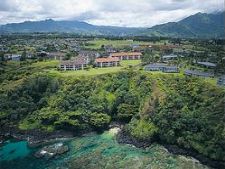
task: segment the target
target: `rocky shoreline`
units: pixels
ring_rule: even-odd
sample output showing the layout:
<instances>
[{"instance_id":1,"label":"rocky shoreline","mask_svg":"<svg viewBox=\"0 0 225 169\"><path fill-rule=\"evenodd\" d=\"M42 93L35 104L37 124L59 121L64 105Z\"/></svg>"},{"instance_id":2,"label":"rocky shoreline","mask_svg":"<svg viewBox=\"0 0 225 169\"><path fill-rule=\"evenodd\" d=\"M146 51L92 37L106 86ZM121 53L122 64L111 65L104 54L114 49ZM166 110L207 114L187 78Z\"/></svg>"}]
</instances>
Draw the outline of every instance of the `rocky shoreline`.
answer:
<instances>
[{"instance_id":1,"label":"rocky shoreline","mask_svg":"<svg viewBox=\"0 0 225 169\"><path fill-rule=\"evenodd\" d=\"M0 132L0 146L5 141L9 139L24 140L26 140L27 141L29 146L32 147L34 147L48 143L68 139L70 139L74 137L74 135L72 132L64 131L60 130L52 132L44 132L40 130L34 130L26 131L22 131L16 128L3 128Z\"/></svg>"},{"instance_id":2,"label":"rocky shoreline","mask_svg":"<svg viewBox=\"0 0 225 169\"><path fill-rule=\"evenodd\" d=\"M169 152L176 155L180 155L189 156L194 158L198 160L203 164L212 168L219 169L224 169L225 167L225 161L220 161L212 160L204 156L199 154L196 152L191 150L187 150L179 147L175 145L170 145L164 144L159 142L159 144L163 145ZM153 142L147 141L142 141L132 137L132 136L123 129L118 133L116 140L117 138L118 143L123 144L129 144L139 148L145 148L151 146Z\"/></svg>"},{"instance_id":3,"label":"rocky shoreline","mask_svg":"<svg viewBox=\"0 0 225 169\"><path fill-rule=\"evenodd\" d=\"M29 146L31 147L35 147L41 145L47 144L74 138L75 136L72 132L64 131L60 130L52 132L44 132L39 130L23 131L19 130L15 128L5 128L0 131L0 146L5 141L11 138L19 140L25 140L27 141ZM183 149L175 145L169 145L158 142L162 145L167 149L170 153L178 155L190 156L193 157L198 160L203 164L217 169L224 169L225 167L225 162L221 161L212 160L197 153L197 152L190 150ZM128 133L123 129L123 124L116 123L112 123L109 128L116 127L117 127L121 129L117 135L116 138L119 144L129 144L139 148L145 148L151 146L153 142L149 141L137 140L139 139L134 138ZM85 133L89 133L90 132L84 132L84 133L80 133L79 136L85 135Z\"/></svg>"}]
</instances>

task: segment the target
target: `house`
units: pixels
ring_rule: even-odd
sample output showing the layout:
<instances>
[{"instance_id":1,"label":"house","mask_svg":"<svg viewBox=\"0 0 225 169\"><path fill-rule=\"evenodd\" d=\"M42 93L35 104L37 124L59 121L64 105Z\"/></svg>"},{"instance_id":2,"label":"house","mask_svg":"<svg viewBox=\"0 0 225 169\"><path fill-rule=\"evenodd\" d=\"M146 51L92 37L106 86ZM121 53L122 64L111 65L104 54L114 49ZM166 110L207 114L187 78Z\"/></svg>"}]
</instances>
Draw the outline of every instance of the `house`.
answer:
<instances>
[{"instance_id":1,"label":"house","mask_svg":"<svg viewBox=\"0 0 225 169\"><path fill-rule=\"evenodd\" d=\"M174 49L178 47L177 45L157 45L153 44L152 43L151 48L157 51L161 51L165 53L172 53Z\"/></svg>"},{"instance_id":2,"label":"house","mask_svg":"<svg viewBox=\"0 0 225 169\"><path fill-rule=\"evenodd\" d=\"M21 55L19 54L5 54L4 57L6 60L19 61L20 61L21 57Z\"/></svg>"},{"instance_id":3,"label":"house","mask_svg":"<svg viewBox=\"0 0 225 169\"><path fill-rule=\"evenodd\" d=\"M192 76L203 77L214 77L214 74L209 72L204 72L193 70L185 70L184 74L188 76Z\"/></svg>"},{"instance_id":4,"label":"house","mask_svg":"<svg viewBox=\"0 0 225 169\"><path fill-rule=\"evenodd\" d=\"M163 68L168 65L164 64L165 63L154 63L152 64L146 65L144 68L144 70L149 71L163 71Z\"/></svg>"},{"instance_id":5,"label":"house","mask_svg":"<svg viewBox=\"0 0 225 169\"><path fill-rule=\"evenodd\" d=\"M12 54L11 56L11 60L14 61L20 61L21 57L21 55L17 54Z\"/></svg>"},{"instance_id":6,"label":"house","mask_svg":"<svg viewBox=\"0 0 225 169\"><path fill-rule=\"evenodd\" d=\"M59 66L61 70L75 70L73 71L78 70L82 70L87 67L87 66L89 62L89 61L88 57L77 57L71 60L65 61L61 61Z\"/></svg>"},{"instance_id":7,"label":"house","mask_svg":"<svg viewBox=\"0 0 225 169\"><path fill-rule=\"evenodd\" d=\"M107 57L105 58L97 58L95 59L95 63L97 67L102 67L100 68L105 67L110 67L119 66L120 62L119 58L115 57Z\"/></svg>"},{"instance_id":8,"label":"house","mask_svg":"<svg viewBox=\"0 0 225 169\"><path fill-rule=\"evenodd\" d=\"M110 57L117 58L120 60L140 60L142 55L142 53L140 52L121 52L117 53L112 53L111 52Z\"/></svg>"},{"instance_id":9,"label":"house","mask_svg":"<svg viewBox=\"0 0 225 169\"><path fill-rule=\"evenodd\" d=\"M150 64L144 67L144 70L147 71L161 71L165 73L177 73L179 72L179 68L176 66L172 66L162 63L152 63L154 64Z\"/></svg>"},{"instance_id":10,"label":"house","mask_svg":"<svg viewBox=\"0 0 225 169\"><path fill-rule=\"evenodd\" d=\"M174 54L169 54L171 55L166 55L162 56L162 60L165 61L173 60L178 58L178 56Z\"/></svg>"},{"instance_id":11,"label":"house","mask_svg":"<svg viewBox=\"0 0 225 169\"><path fill-rule=\"evenodd\" d=\"M197 62L198 65L209 68L215 68L216 66L216 64L209 62Z\"/></svg>"},{"instance_id":12,"label":"house","mask_svg":"<svg viewBox=\"0 0 225 169\"><path fill-rule=\"evenodd\" d=\"M137 52L142 52L146 50L147 49L151 51L152 53L153 50L151 45L149 44L132 44L131 47L132 47L132 51Z\"/></svg>"},{"instance_id":13,"label":"house","mask_svg":"<svg viewBox=\"0 0 225 169\"><path fill-rule=\"evenodd\" d=\"M60 52L49 52L48 54L47 52L47 56L49 59L58 60L62 60L65 56L67 54Z\"/></svg>"},{"instance_id":14,"label":"house","mask_svg":"<svg viewBox=\"0 0 225 169\"><path fill-rule=\"evenodd\" d=\"M176 66L166 66L165 68L164 66L163 72L166 73L179 73L179 68Z\"/></svg>"},{"instance_id":15,"label":"house","mask_svg":"<svg viewBox=\"0 0 225 169\"><path fill-rule=\"evenodd\" d=\"M91 60L95 60L96 58L100 57L100 54L98 52L92 51L83 50L79 52L79 56L82 57L87 57Z\"/></svg>"},{"instance_id":16,"label":"house","mask_svg":"<svg viewBox=\"0 0 225 169\"><path fill-rule=\"evenodd\" d=\"M0 46L0 52L6 52L10 49L8 47L1 45Z\"/></svg>"},{"instance_id":17,"label":"house","mask_svg":"<svg viewBox=\"0 0 225 169\"><path fill-rule=\"evenodd\" d=\"M116 51L116 49L111 45L104 45L104 50L108 53L115 53Z\"/></svg>"},{"instance_id":18,"label":"house","mask_svg":"<svg viewBox=\"0 0 225 169\"><path fill-rule=\"evenodd\" d=\"M223 77L222 75L219 79L218 77L217 84L221 86L225 86L225 74Z\"/></svg>"}]
</instances>

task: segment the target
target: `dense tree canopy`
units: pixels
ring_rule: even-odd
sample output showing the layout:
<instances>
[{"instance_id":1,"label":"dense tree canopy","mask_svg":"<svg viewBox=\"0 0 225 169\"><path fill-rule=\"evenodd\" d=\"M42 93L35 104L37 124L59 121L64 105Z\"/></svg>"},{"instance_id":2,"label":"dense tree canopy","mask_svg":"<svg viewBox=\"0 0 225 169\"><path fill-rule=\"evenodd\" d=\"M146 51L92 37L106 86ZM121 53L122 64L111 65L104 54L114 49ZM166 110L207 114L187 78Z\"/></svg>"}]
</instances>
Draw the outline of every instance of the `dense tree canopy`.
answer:
<instances>
[{"instance_id":1,"label":"dense tree canopy","mask_svg":"<svg viewBox=\"0 0 225 169\"><path fill-rule=\"evenodd\" d=\"M61 129L73 131L75 133L93 130L103 130L108 127L111 121L119 120L127 123L126 130L134 137L138 139L150 141L156 140L169 144L175 144L187 149L193 150L213 159L221 160L225 160L225 90L200 79L180 76L156 74L150 74L139 71L135 72L129 71L125 71L119 73L102 75L90 77L80 77L68 78L52 76L42 73L29 76L21 81L17 80L16 76L24 77L22 72L16 75L7 72L12 78L1 81L1 85L5 86L6 80L10 80L15 83L6 90L0 90L0 123L1 127L13 125L22 130L39 129L50 131ZM7 77L4 73L2 77Z\"/></svg>"}]
</instances>

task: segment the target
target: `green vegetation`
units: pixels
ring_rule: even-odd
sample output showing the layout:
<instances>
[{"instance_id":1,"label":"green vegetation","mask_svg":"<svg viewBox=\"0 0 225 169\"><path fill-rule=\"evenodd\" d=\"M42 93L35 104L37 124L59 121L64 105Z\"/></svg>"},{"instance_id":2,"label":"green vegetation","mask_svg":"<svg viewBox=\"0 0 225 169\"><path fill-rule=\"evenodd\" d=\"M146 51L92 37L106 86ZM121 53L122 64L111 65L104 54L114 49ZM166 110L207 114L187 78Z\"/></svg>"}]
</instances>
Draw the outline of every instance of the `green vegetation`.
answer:
<instances>
[{"instance_id":1,"label":"green vegetation","mask_svg":"<svg viewBox=\"0 0 225 169\"><path fill-rule=\"evenodd\" d=\"M199 78L194 78L186 77L180 74L149 73L128 68L130 64L137 65L137 60L131 63L123 61L124 67L96 69L91 67L91 70L62 72L56 71L57 62L27 62L18 63L9 62L4 65L4 70L1 75L0 82L0 127L16 126L22 130L41 129L47 131L59 130L60 129L72 131L77 134L93 130L101 131L108 127L111 121L119 120L128 123L125 129L133 137L139 140L150 141L159 141L169 144L175 144L183 148L195 151L212 159L221 160L225 160L225 127L224 122L225 118L224 114L225 110L224 104L225 100L225 90L216 86L209 80L203 80Z\"/></svg>"},{"instance_id":2,"label":"green vegetation","mask_svg":"<svg viewBox=\"0 0 225 169\"><path fill-rule=\"evenodd\" d=\"M175 144L184 148L193 150L199 153L214 159L224 160L225 154L225 140L224 135L225 127L224 122L225 118L224 114L225 110L224 106L225 96L225 91L218 88L211 84L200 79L188 78L173 78L166 76L162 79L158 79L157 85L154 85L151 97L143 104L142 109L139 113L139 115L132 119L132 122L128 125L127 130L132 135L138 139L142 139L149 140L155 138L155 136L161 141L168 144ZM149 121L149 124L154 124L149 126L144 123L146 120ZM153 136L150 135L154 132Z\"/></svg>"},{"instance_id":3,"label":"green vegetation","mask_svg":"<svg viewBox=\"0 0 225 169\"><path fill-rule=\"evenodd\" d=\"M131 46L133 44L150 44L146 42L142 42L130 40L112 40L100 39L96 39L91 41L90 41L86 44L85 48L90 49L101 49L103 45L104 46L111 45L116 48L123 48L129 46Z\"/></svg>"},{"instance_id":4,"label":"green vegetation","mask_svg":"<svg viewBox=\"0 0 225 169\"><path fill-rule=\"evenodd\" d=\"M76 76L74 77L79 76L91 76L104 74L111 73L115 73L121 71L122 71L123 67L110 67L108 68L91 68L90 70L86 70L72 71L60 71L60 72L56 70L52 70L48 71L48 73L56 76L67 77Z\"/></svg>"},{"instance_id":5,"label":"green vegetation","mask_svg":"<svg viewBox=\"0 0 225 169\"><path fill-rule=\"evenodd\" d=\"M189 54L191 55L181 60L170 61L174 64L185 65L181 69L181 73L169 74L158 72L146 72L141 69L141 61L136 60L130 61L121 61L121 66L109 68L94 68L90 67L86 70L74 71L59 71L57 68L59 61L46 61L40 62L29 60L21 62L2 62L0 72L0 127L16 126L22 130L40 129L48 132L61 129L73 131L76 134L94 130L101 131L107 128L111 121L121 121L127 123L125 129L130 135L138 140L150 142L158 141L168 144L174 144L186 149L197 152L212 159L221 160L225 161L225 118L224 114L225 110L225 90L216 86L216 80L208 78L207 79L186 77L182 74L185 68L199 67L194 65L193 61L200 58L207 59L214 61L214 56L206 58L203 56ZM136 43L131 41L121 40L112 41L108 40L95 40L93 45L87 46L93 48L98 48L102 45L113 44L111 45L119 47ZM143 63L160 62L161 51L157 50L153 52L145 50L142 60ZM222 73L224 72L224 61L220 59L224 56L221 53L216 56L221 63L216 71ZM209 49L216 52L222 48L215 48L208 44ZM196 49L206 49L199 45L189 45L190 48L197 46Z\"/></svg>"},{"instance_id":6,"label":"green vegetation","mask_svg":"<svg viewBox=\"0 0 225 169\"><path fill-rule=\"evenodd\" d=\"M145 140L152 141L151 139L153 139L158 132L158 129L156 125L155 127L155 124L149 121L141 119L142 120L138 120L134 119L128 126L128 129L130 133L132 136L141 140Z\"/></svg>"}]
</instances>

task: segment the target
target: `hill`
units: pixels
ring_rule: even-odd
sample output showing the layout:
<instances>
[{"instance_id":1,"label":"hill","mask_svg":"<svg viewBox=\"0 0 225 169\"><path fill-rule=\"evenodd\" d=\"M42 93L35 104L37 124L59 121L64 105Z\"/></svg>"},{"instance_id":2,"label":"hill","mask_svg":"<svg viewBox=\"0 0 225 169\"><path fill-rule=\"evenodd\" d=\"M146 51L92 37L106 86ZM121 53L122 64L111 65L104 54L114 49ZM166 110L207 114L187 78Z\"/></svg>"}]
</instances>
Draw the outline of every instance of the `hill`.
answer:
<instances>
[{"instance_id":1,"label":"hill","mask_svg":"<svg viewBox=\"0 0 225 169\"><path fill-rule=\"evenodd\" d=\"M224 22L224 18L225 12L220 12L218 13L210 14L202 13L198 13L194 15L188 17L178 22L172 22L164 24L153 26L154 27L148 29L148 35L154 36L183 37L191 37L212 38L217 37L215 38L225 37L224 28L225 23Z\"/></svg>"},{"instance_id":2,"label":"hill","mask_svg":"<svg viewBox=\"0 0 225 169\"><path fill-rule=\"evenodd\" d=\"M142 28L127 28L123 27L103 26L97 26L89 24L85 22L77 21L57 21L50 19L42 21L27 21L20 23L14 23L3 25L0 28L0 33L17 33L15 32L22 33L43 32L60 32L73 33L93 35L113 35L117 36L130 35L138 33L141 29Z\"/></svg>"}]
</instances>

